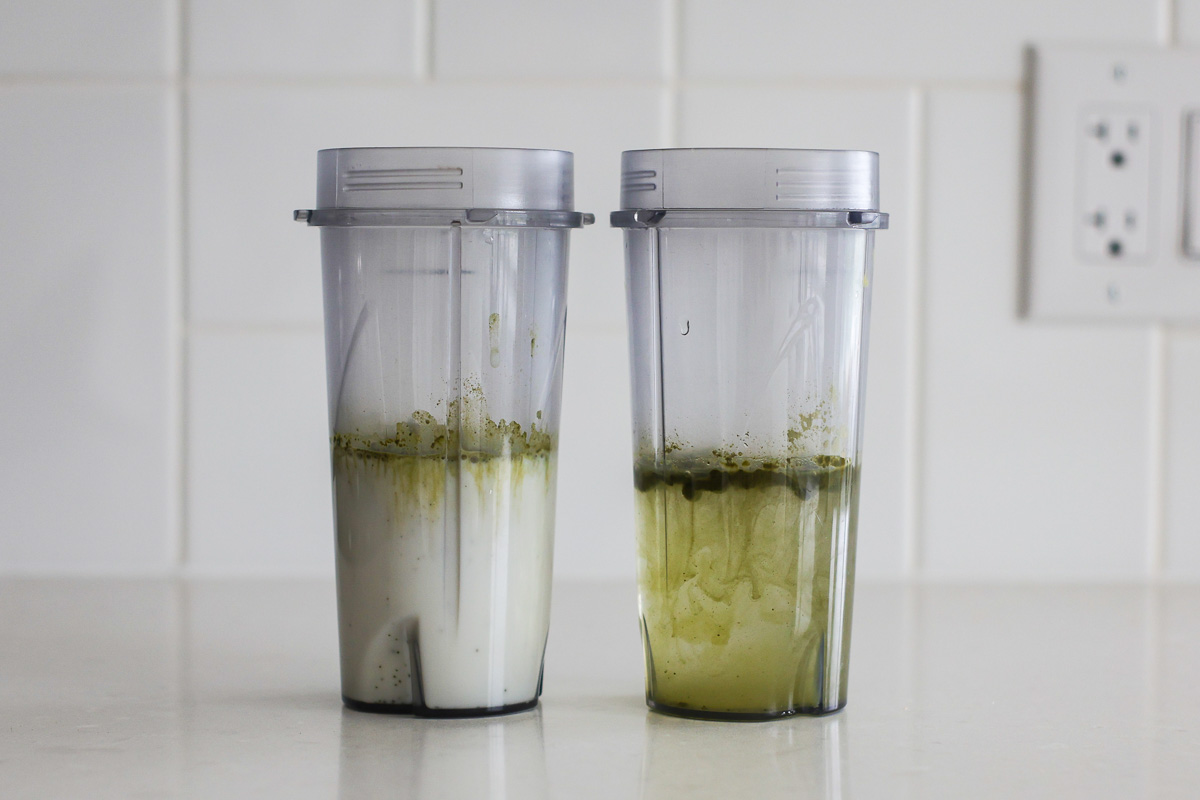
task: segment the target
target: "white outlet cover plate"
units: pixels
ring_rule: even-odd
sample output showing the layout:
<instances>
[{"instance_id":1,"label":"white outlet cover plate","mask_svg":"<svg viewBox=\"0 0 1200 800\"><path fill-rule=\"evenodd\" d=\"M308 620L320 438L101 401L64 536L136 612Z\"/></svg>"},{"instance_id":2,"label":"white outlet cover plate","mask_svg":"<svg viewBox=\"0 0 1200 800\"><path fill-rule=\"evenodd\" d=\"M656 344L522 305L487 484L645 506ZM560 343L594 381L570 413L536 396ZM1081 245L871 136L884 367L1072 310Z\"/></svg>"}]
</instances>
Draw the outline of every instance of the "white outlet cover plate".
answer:
<instances>
[{"instance_id":1,"label":"white outlet cover plate","mask_svg":"<svg viewBox=\"0 0 1200 800\"><path fill-rule=\"evenodd\" d=\"M1023 302L1029 316L1042 319L1200 321L1200 261L1184 252L1187 214L1200 214L1200 198L1188 199L1185 169L1195 169L1196 160L1185 157L1185 129L1189 114L1200 109L1200 52L1168 49L1116 47L1040 46L1030 51L1026 155L1030 171L1026 178L1026 270ZM1087 129L1099 115L1132 115L1149 122L1148 153L1150 175L1147 219L1133 250L1114 257L1098 251L1084 227L1084 192L1088 192L1084 158L1089 158Z\"/></svg>"}]
</instances>

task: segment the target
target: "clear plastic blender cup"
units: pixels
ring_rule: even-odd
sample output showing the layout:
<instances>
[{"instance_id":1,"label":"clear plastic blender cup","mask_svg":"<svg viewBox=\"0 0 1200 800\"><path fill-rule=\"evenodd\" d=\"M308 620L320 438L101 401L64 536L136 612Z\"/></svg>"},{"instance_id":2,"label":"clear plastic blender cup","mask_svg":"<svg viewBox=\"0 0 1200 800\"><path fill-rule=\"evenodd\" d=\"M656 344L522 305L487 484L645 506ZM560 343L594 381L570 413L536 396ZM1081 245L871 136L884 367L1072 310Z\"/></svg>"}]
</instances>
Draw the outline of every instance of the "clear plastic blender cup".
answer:
<instances>
[{"instance_id":1,"label":"clear plastic blender cup","mask_svg":"<svg viewBox=\"0 0 1200 800\"><path fill-rule=\"evenodd\" d=\"M622 156L622 210L612 214L613 225L625 228L633 401L639 592L648 704L655 709L687 716L727 719L765 719L798 713L823 714L843 707L846 697L873 237L888 221L878 210L878 154L859 151L710 149L629 151Z\"/></svg>"},{"instance_id":2,"label":"clear plastic blender cup","mask_svg":"<svg viewBox=\"0 0 1200 800\"><path fill-rule=\"evenodd\" d=\"M557 445L565 332L568 232L592 219L573 210L573 155L560 151L465 148L358 148L321 151L318 156L318 208L296 213L296 218L321 227L342 688L345 704L361 710L441 716L483 715L532 708L538 701L549 617Z\"/></svg>"}]
</instances>

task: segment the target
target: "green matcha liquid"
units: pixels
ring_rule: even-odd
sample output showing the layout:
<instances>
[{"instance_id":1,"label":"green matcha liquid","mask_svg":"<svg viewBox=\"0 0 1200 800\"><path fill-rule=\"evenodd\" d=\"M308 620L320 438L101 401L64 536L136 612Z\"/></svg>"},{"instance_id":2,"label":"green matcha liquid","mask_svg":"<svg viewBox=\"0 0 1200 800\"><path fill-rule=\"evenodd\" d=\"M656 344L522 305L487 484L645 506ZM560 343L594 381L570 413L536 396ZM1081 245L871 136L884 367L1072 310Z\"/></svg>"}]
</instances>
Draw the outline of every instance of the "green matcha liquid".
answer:
<instances>
[{"instance_id":1,"label":"green matcha liquid","mask_svg":"<svg viewBox=\"0 0 1200 800\"><path fill-rule=\"evenodd\" d=\"M668 454L665 467L646 461L635 466L641 617L647 668L647 697L652 708L688 716L752 719L835 711L845 704L856 519L858 470L842 457L826 456L770 461L691 458Z\"/></svg>"}]
</instances>

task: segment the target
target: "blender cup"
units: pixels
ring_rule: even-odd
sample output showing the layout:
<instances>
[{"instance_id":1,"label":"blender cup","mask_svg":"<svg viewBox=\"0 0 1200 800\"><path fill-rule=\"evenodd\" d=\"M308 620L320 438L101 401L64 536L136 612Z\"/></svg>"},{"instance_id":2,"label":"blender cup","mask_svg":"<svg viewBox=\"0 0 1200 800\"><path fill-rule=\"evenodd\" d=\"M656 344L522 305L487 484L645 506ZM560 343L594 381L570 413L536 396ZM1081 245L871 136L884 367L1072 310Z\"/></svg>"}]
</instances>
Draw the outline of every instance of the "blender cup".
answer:
<instances>
[{"instance_id":1,"label":"blender cup","mask_svg":"<svg viewBox=\"0 0 1200 800\"><path fill-rule=\"evenodd\" d=\"M297 219L321 228L342 692L345 705L358 710L438 716L471 716L524 710L537 704L549 617L557 445L565 332L568 232L592 219L573 210L573 155L562 151L468 148L360 148L319 151L317 210L295 212Z\"/></svg>"},{"instance_id":2,"label":"blender cup","mask_svg":"<svg viewBox=\"0 0 1200 800\"><path fill-rule=\"evenodd\" d=\"M878 155L863 151L698 149L629 151L622 155L622 210L612 214L612 225L625 228L634 425L634 474L639 564L639 595L648 705L653 709L685 716L722 719L756 719L837 711L846 697L871 269L874 230L887 227L887 215L878 212Z\"/></svg>"}]
</instances>

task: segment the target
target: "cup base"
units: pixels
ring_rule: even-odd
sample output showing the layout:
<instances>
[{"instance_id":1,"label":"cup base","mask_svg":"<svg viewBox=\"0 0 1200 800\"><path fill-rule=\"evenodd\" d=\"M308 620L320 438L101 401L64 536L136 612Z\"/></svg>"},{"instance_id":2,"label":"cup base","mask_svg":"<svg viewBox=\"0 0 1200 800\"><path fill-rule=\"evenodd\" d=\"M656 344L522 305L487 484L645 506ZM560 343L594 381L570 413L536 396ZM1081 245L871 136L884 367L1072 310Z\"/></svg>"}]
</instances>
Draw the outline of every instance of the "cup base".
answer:
<instances>
[{"instance_id":1,"label":"cup base","mask_svg":"<svg viewBox=\"0 0 1200 800\"><path fill-rule=\"evenodd\" d=\"M354 711L378 714L405 715L432 718L461 718L497 716L518 713L536 708L539 701L537 697L527 702L493 707L454 709L433 708L408 704L373 703L355 700L343 695L342 699L345 706Z\"/></svg>"},{"instance_id":2,"label":"cup base","mask_svg":"<svg viewBox=\"0 0 1200 800\"><path fill-rule=\"evenodd\" d=\"M726 712L676 707L657 702L647 697L647 705L652 711L670 716L692 719L712 721L745 722L762 722L800 716L824 716L836 713L845 707L845 701L833 708L795 708L778 711L757 713L751 712Z\"/></svg>"}]
</instances>

